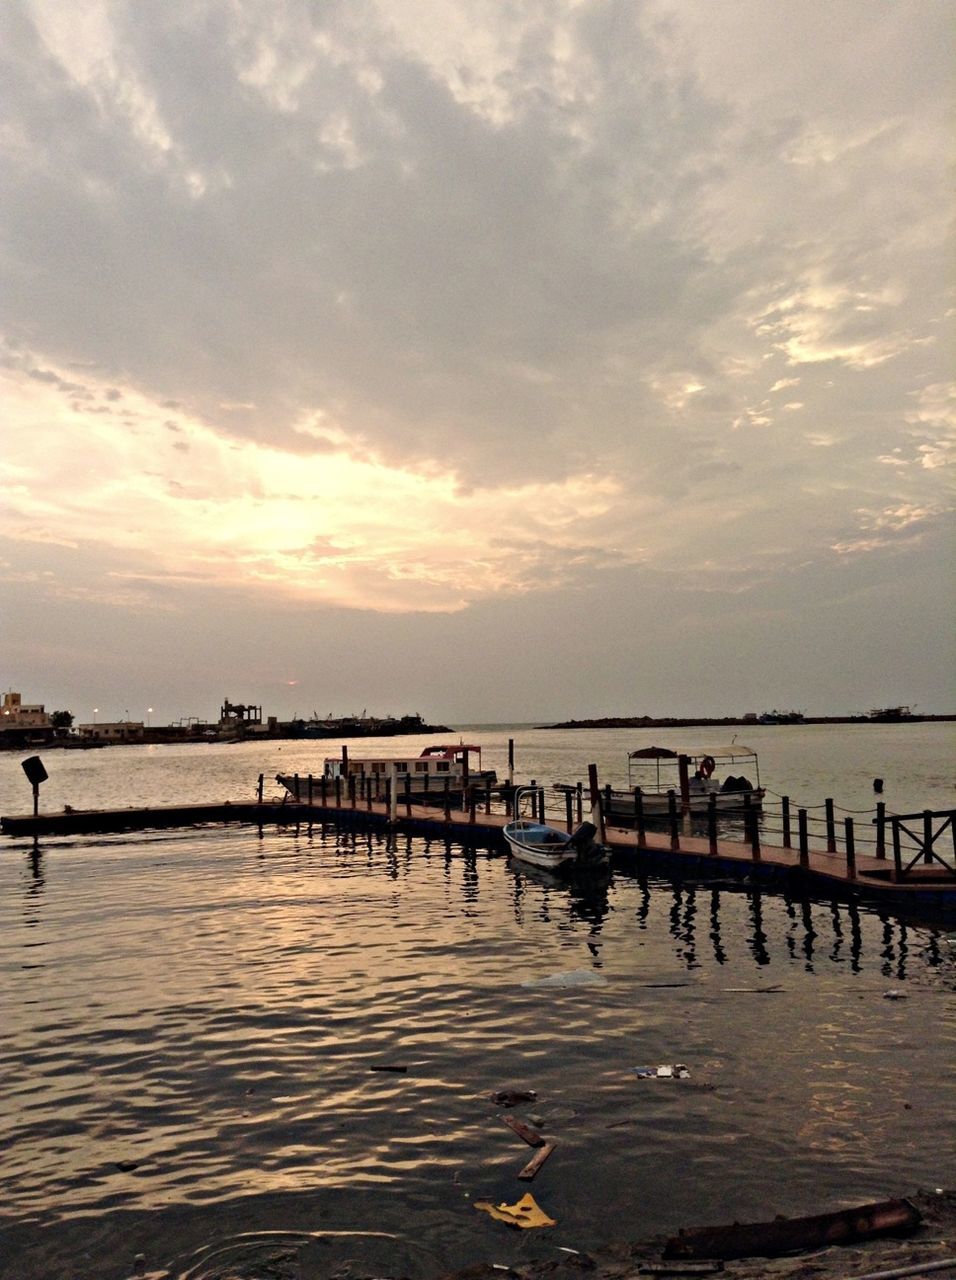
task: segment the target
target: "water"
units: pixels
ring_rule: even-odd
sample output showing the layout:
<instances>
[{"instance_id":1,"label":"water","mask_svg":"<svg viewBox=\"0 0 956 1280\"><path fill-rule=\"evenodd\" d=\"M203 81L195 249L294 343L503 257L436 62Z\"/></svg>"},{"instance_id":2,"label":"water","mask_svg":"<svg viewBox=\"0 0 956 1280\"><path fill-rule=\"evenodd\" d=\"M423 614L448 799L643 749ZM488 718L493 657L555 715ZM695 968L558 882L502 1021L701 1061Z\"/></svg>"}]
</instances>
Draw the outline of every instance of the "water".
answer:
<instances>
[{"instance_id":1,"label":"water","mask_svg":"<svg viewBox=\"0 0 956 1280\"><path fill-rule=\"evenodd\" d=\"M147 1276L162 1278L361 1275L428 1277L477 1261L515 1263L706 1222L810 1212L956 1181L956 1146L951 1125L956 939L933 928L826 901L797 901L720 882L678 884L617 867L609 883L570 889L513 868L502 854L404 836L230 827L49 841L4 843L0 864L0 1277L127 1276L142 1252ZM872 776L885 776L890 805L905 812L951 805L950 725L748 729L766 784L812 803L829 793L849 806L872 804ZM45 752L44 807L251 798L259 772L315 770L324 743ZM508 736L514 736L523 777L576 777L591 759L613 780L614 759L661 734L468 730L490 746L485 762L502 770ZM539 1099L516 1114L535 1117L557 1148L530 1188L515 1176L530 1155L487 1095L508 1086L536 1089ZM516 1233L473 1208L475 1200L514 1202L529 1189L557 1226ZM26 809L18 756L0 760L0 810ZM689 1080L639 1080L635 1066L686 1062Z\"/></svg>"}]
</instances>

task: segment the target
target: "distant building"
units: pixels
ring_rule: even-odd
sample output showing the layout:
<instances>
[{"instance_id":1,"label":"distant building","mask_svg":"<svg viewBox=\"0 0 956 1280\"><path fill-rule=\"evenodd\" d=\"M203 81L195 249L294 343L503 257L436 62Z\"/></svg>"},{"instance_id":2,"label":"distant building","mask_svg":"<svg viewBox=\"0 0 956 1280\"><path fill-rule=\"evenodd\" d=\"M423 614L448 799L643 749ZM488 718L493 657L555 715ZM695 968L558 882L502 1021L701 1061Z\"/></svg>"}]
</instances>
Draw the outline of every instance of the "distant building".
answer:
<instances>
[{"instance_id":1,"label":"distant building","mask_svg":"<svg viewBox=\"0 0 956 1280\"><path fill-rule=\"evenodd\" d=\"M120 721L122 722L107 722L78 725L76 731L78 736L82 739L89 741L111 742L138 741L143 739L145 735L145 722Z\"/></svg>"},{"instance_id":2,"label":"distant building","mask_svg":"<svg viewBox=\"0 0 956 1280\"><path fill-rule=\"evenodd\" d=\"M23 704L20 692L11 692L4 693L2 708L0 708L0 723L4 729L11 728L52 728L51 717L46 712L43 704Z\"/></svg>"}]
</instances>

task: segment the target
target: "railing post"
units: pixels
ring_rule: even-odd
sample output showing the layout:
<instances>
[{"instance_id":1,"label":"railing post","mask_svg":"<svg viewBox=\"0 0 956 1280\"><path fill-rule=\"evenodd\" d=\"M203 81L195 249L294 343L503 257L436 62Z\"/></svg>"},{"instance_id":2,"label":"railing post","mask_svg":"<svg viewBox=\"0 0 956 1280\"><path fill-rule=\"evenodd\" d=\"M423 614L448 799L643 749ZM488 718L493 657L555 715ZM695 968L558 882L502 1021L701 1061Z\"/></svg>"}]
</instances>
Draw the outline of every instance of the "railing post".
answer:
<instances>
[{"instance_id":1,"label":"railing post","mask_svg":"<svg viewBox=\"0 0 956 1280\"><path fill-rule=\"evenodd\" d=\"M717 797L715 793L711 793L708 798L708 803L707 818L708 828L709 850L710 854L716 856L718 852L717 827Z\"/></svg>"},{"instance_id":2,"label":"railing post","mask_svg":"<svg viewBox=\"0 0 956 1280\"><path fill-rule=\"evenodd\" d=\"M336 808L341 808L341 777L337 775L334 780L334 795Z\"/></svg>"},{"instance_id":3,"label":"railing post","mask_svg":"<svg viewBox=\"0 0 956 1280\"><path fill-rule=\"evenodd\" d=\"M825 799L826 823L826 831L827 851L831 853L836 852L836 841L834 811L834 803L832 798Z\"/></svg>"},{"instance_id":4,"label":"railing post","mask_svg":"<svg viewBox=\"0 0 956 1280\"><path fill-rule=\"evenodd\" d=\"M300 786L300 781L298 773L294 774L295 801L297 804L301 804Z\"/></svg>"},{"instance_id":5,"label":"railing post","mask_svg":"<svg viewBox=\"0 0 956 1280\"><path fill-rule=\"evenodd\" d=\"M443 804L444 819L447 823L451 821L451 801L450 778L446 775L444 779Z\"/></svg>"},{"instance_id":6,"label":"railing post","mask_svg":"<svg viewBox=\"0 0 956 1280\"><path fill-rule=\"evenodd\" d=\"M854 822L852 816L847 816L844 821L845 833L845 847L847 876L851 880L855 880L857 876L854 829Z\"/></svg>"},{"instance_id":7,"label":"railing post","mask_svg":"<svg viewBox=\"0 0 956 1280\"><path fill-rule=\"evenodd\" d=\"M356 807L356 775L350 774L347 779L347 791L350 807L354 810Z\"/></svg>"},{"instance_id":8,"label":"railing post","mask_svg":"<svg viewBox=\"0 0 956 1280\"><path fill-rule=\"evenodd\" d=\"M476 820L476 790L474 784L469 784L468 789L468 811L470 824L475 824Z\"/></svg>"},{"instance_id":9,"label":"railing post","mask_svg":"<svg viewBox=\"0 0 956 1280\"><path fill-rule=\"evenodd\" d=\"M258 777L257 792L257 802L260 806L263 802L264 775L260 773Z\"/></svg>"},{"instance_id":10,"label":"railing post","mask_svg":"<svg viewBox=\"0 0 956 1280\"><path fill-rule=\"evenodd\" d=\"M643 795L642 790L639 786L634 788L634 804L635 826L637 833L637 844L639 848L646 848L646 831L644 819L643 800Z\"/></svg>"},{"instance_id":11,"label":"railing post","mask_svg":"<svg viewBox=\"0 0 956 1280\"><path fill-rule=\"evenodd\" d=\"M892 830L892 841L895 871L897 879L902 878L902 862L900 836L900 823L898 817L893 816L891 820Z\"/></svg>"},{"instance_id":12,"label":"railing post","mask_svg":"<svg viewBox=\"0 0 956 1280\"><path fill-rule=\"evenodd\" d=\"M674 789L670 789L667 794L668 802L668 821L670 836L670 847L672 851L679 851L680 847L679 837L678 810L677 797Z\"/></svg>"},{"instance_id":13,"label":"railing post","mask_svg":"<svg viewBox=\"0 0 956 1280\"><path fill-rule=\"evenodd\" d=\"M933 859L933 853L932 851L934 842L932 826L932 811L928 810L923 810L923 860L925 864L931 863Z\"/></svg>"},{"instance_id":14,"label":"railing post","mask_svg":"<svg viewBox=\"0 0 956 1280\"><path fill-rule=\"evenodd\" d=\"M484 793L485 797L484 802L484 811L486 815L490 815L491 811L491 786L490 782L486 780L484 787Z\"/></svg>"},{"instance_id":15,"label":"railing post","mask_svg":"<svg viewBox=\"0 0 956 1280\"><path fill-rule=\"evenodd\" d=\"M786 795L782 797L782 809L783 847L788 849L792 848L790 806L790 798Z\"/></svg>"},{"instance_id":16,"label":"railing post","mask_svg":"<svg viewBox=\"0 0 956 1280\"><path fill-rule=\"evenodd\" d=\"M606 819L611 818L611 803L612 789L610 784L606 784L603 790L603 809Z\"/></svg>"},{"instance_id":17,"label":"railing post","mask_svg":"<svg viewBox=\"0 0 956 1280\"><path fill-rule=\"evenodd\" d=\"M877 812L876 825L876 844L875 855L877 859L885 859L886 855L885 834L886 812L886 803L881 801L877 803L876 808Z\"/></svg>"},{"instance_id":18,"label":"railing post","mask_svg":"<svg viewBox=\"0 0 956 1280\"><path fill-rule=\"evenodd\" d=\"M579 826L583 821L583 782L579 779L576 786L576 819Z\"/></svg>"},{"instance_id":19,"label":"railing post","mask_svg":"<svg viewBox=\"0 0 956 1280\"><path fill-rule=\"evenodd\" d=\"M799 853L799 864L802 870L809 870L808 818L806 809L798 807L798 831Z\"/></svg>"},{"instance_id":20,"label":"railing post","mask_svg":"<svg viewBox=\"0 0 956 1280\"><path fill-rule=\"evenodd\" d=\"M368 775L365 780L366 802L366 807L368 811L372 811L372 776Z\"/></svg>"},{"instance_id":21,"label":"railing post","mask_svg":"<svg viewBox=\"0 0 956 1280\"><path fill-rule=\"evenodd\" d=\"M313 775L310 773L307 780L307 785L308 803L311 808L313 802Z\"/></svg>"},{"instance_id":22,"label":"railing post","mask_svg":"<svg viewBox=\"0 0 956 1280\"><path fill-rule=\"evenodd\" d=\"M602 844L606 842L606 830L604 809L601 800L601 791L599 785L597 765L592 763L588 765L589 789L592 813L592 822L596 816L595 826L598 830L598 839Z\"/></svg>"},{"instance_id":23,"label":"railing post","mask_svg":"<svg viewBox=\"0 0 956 1280\"><path fill-rule=\"evenodd\" d=\"M321 800L323 807L327 807L327 780L324 772L320 780L320 784Z\"/></svg>"},{"instance_id":24,"label":"railing post","mask_svg":"<svg viewBox=\"0 0 956 1280\"><path fill-rule=\"evenodd\" d=\"M412 800L411 795L411 775L406 772L404 776L404 799L406 811L406 817L410 817L411 813Z\"/></svg>"},{"instance_id":25,"label":"railing post","mask_svg":"<svg viewBox=\"0 0 956 1280\"><path fill-rule=\"evenodd\" d=\"M566 823L568 834L572 834L574 828L573 805L573 800L572 793L569 789L565 791L566 813Z\"/></svg>"}]
</instances>

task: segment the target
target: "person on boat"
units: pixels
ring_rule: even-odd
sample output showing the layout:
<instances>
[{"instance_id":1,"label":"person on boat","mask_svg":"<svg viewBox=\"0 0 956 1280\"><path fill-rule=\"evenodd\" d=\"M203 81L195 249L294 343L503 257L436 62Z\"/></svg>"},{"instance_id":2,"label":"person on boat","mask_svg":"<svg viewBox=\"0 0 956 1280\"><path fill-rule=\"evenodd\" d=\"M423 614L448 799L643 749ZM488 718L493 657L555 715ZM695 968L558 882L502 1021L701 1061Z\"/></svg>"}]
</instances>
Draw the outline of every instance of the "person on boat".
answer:
<instances>
[{"instance_id":1,"label":"person on boat","mask_svg":"<svg viewBox=\"0 0 956 1280\"><path fill-rule=\"evenodd\" d=\"M707 786L700 769L697 769L689 782L689 791L696 793L703 793L707 791Z\"/></svg>"}]
</instances>

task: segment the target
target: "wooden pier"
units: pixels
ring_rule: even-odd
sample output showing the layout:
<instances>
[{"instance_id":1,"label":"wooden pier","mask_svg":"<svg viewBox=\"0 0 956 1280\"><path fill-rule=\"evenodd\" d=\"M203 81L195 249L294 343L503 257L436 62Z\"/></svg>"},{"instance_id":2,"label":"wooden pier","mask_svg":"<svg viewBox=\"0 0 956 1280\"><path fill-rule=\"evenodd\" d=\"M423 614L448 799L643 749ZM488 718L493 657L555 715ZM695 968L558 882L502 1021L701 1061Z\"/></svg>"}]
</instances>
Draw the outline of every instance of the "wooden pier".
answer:
<instances>
[{"instance_id":1,"label":"wooden pier","mask_svg":"<svg viewBox=\"0 0 956 1280\"><path fill-rule=\"evenodd\" d=\"M788 807L781 844L764 843L754 815L745 815L743 839L718 838L715 816L711 813L707 835L693 834L674 806L664 829L651 831L639 821L634 829L603 825L603 840L620 864L639 862L696 876L721 875L864 899L894 907L926 907L956 914L956 869L941 857L935 845L945 833L956 841L954 811L880 816L873 855L857 851L851 820L846 820L843 850L837 850L832 802L828 802L824 848L810 847L805 810L798 810L797 842L794 848ZM59 836L231 823L308 826L325 823L398 830L506 850L501 830L508 821L507 800L493 797L489 789L472 789L464 804L423 805L406 794L389 803L353 789L316 787L313 804L264 797L261 782L258 801L99 810L79 810L0 817L0 833L13 837ZM581 817L580 800L576 808L564 794L566 810L562 818L547 817L551 824L572 830ZM539 788L539 815L544 816L544 788Z\"/></svg>"}]
</instances>

